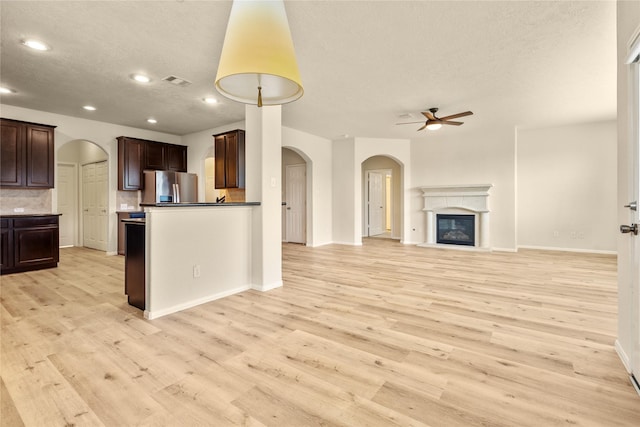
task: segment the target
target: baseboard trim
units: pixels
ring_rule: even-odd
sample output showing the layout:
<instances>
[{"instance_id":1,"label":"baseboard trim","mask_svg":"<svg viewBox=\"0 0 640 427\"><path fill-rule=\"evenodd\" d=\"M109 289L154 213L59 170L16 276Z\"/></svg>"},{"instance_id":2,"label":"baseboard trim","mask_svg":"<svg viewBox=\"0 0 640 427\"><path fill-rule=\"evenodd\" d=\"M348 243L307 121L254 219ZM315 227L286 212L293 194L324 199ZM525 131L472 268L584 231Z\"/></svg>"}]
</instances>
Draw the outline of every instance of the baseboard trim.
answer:
<instances>
[{"instance_id":1,"label":"baseboard trim","mask_svg":"<svg viewBox=\"0 0 640 427\"><path fill-rule=\"evenodd\" d=\"M232 295L252 289L251 285L247 285L239 287L226 291L217 293L180 304L172 306L159 310L150 311L145 309L144 312L144 318L151 320L187 309L209 302Z\"/></svg>"},{"instance_id":2,"label":"baseboard trim","mask_svg":"<svg viewBox=\"0 0 640 427\"><path fill-rule=\"evenodd\" d=\"M590 249L568 248L548 247L544 246L522 245L518 245L518 249L530 249L537 250L558 251L565 252L588 253L608 255L617 255L617 251L600 250Z\"/></svg>"},{"instance_id":3,"label":"baseboard trim","mask_svg":"<svg viewBox=\"0 0 640 427\"><path fill-rule=\"evenodd\" d=\"M615 342L614 347L620 359L624 366L626 371L629 373L631 373L630 361L626 353L623 348L618 339L616 339Z\"/></svg>"},{"instance_id":4,"label":"baseboard trim","mask_svg":"<svg viewBox=\"0 0 640 427\"><path fill-rule=\"evenodd\" d=\"M270 284L260 285L255 285L255 284L251 286L251 289L258 291L264 292L272 290L283 286L283 282L284 281L280 280L278 281Z\"/></svg>"}]
</instances>

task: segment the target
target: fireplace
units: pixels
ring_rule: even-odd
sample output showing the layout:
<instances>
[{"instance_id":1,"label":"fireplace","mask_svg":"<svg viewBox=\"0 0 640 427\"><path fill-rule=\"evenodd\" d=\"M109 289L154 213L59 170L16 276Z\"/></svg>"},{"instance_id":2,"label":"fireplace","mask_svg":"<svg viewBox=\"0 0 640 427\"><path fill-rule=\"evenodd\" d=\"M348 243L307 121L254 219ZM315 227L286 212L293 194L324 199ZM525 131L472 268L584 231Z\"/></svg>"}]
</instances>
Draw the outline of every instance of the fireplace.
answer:
<instances>
[{"instance_id":1,"label":"fireplace","mask_svg":"<svg viewBox=\"0 0 640 427\"><path fill-rule=\"evenodd\" d=\"M425 218L426 216L425 242L417 246L484 251L491 251L489 239L490 235L490 213L488 203L489 190L493 186L489 184L469 184L467 185L447 185L424 187L419 188L423 191Z\"/></svg>"},{"instance_id":2,"label":"fireplace","mask_svg":"<svg viewBox=\"0 0 640 427\"><path fill-rule=\"evenodd\" d=\"M436 222L437 224L437 244L451 244L458 245L475 246L475 215L441 214L437 214Z\"/></svg>"}]
</instances>

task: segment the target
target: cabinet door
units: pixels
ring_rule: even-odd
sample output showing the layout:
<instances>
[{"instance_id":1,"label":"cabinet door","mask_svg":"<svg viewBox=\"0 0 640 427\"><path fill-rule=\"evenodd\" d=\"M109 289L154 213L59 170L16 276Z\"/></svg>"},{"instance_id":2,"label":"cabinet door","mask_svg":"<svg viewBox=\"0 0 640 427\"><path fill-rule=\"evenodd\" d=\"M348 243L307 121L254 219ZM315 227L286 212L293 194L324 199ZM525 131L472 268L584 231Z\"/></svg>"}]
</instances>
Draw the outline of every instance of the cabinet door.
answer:
<instances>
[{"instance_id":1,"label":"cabinet door","mask_svg":"<svg viewBox=\"0 0 640 427\"><path fill-rule=\"evenodd\" d=\"M26 183L27 187L50 188L54 188L54 132L51 128L32 125L26 125Z\"/></svg>"},{"instance_id":2,"label":"cabinet door","mask_svg":"<svg viewBox=\"0 0 640 427\"><path fill-rule=\"evenodd\" d=\"M225 135L220 135L215 137L215 152L214 165L215 187L217 189L222 189L227 188L226 181L226 139Z\"/></svg>"},{"instance_id":3,"label":"cabinet door","mask_svg":"<svg viewBox=\"0 0 640 427\"><path fill-rule=\"evenodd\" d=\"M145 146L144 141L123 137L118 137L118 190L141 190L143 186L142 166Z\"/></svg>"},{"instance_id":4,"label":"cabinet door","mask_svg":"<svg viewBox=\"0 0 640 427\"><path fill-rule=\"evenodd\" d=\"M166 146L167 148L167 169L172 171L183 172L187 172L187 146L175 145L171 144Z\"/></svg>"},{"instance_id":5,"label":"cabinet door","mask_svg":"<svg viewBox=\"0 0 640 427\"><path fill-rule=\"evenodd\" d=\"M162 143L151 142L147 141L145 144L144 169L147 170L167 170L167 145Z\"/></svg>"},{"instance_id":6,"label":"cabinet door","mask_svg":"<svg viewBox=\"0 0 640 427\"><path fill-rule=\"evenodd\" d=\"M238 130L215 136L215 169L214 173L215 177L215 188L244 188L245 184L245 150L244 131Z\"/></svg>"},{"instance_id":7,"label":"cabinet door","mask_svg":"<svg viewBox=\"0 0 640 427\"><path fill-rule=\"evenodd\" d=\"M57 226L49 226L47 227L19 228L14 228L14 267L19 268L29 267L44 264L57 263L59 260L59 250L58 243L59 239Z\"/></svg>"},{"instance_id":8,"label":"cabinet door","mask_svg":"<svg viewBox=\"0 0 640 427\"><path fill-rule=\"evenodd\" d=\"M227 188L239 188L239 177L238 158L239 154L238 137L236 133L228 134L226 138L226 152L225 167L226 169L225 174L226 184Z\"/></svg>"},{"instance_id":9,"label":"cabinet door","mask_svg":"<svg viewBox=\"0 0 640 427\"><path fill-rule=\"evenodd\" d=\"M24 124L14 122L6 120L1 120L0 150L0 186L5 187L23 187L25 184L24 164L25 160L24 139L24 134L25 128Z\"/></svg>"},{"instance_id":10,"label":"cabinet door","mask_svg":"<svg viewBox=\"0 0 640 427\"><path fill-rule=\"evenodd\" d=\"M9 219L1 219L2 225L0 229L0 269L4 269L8 268L13 267L13 247L12 230L9 228L8 223Z\"/></svg>"}]
</instances>

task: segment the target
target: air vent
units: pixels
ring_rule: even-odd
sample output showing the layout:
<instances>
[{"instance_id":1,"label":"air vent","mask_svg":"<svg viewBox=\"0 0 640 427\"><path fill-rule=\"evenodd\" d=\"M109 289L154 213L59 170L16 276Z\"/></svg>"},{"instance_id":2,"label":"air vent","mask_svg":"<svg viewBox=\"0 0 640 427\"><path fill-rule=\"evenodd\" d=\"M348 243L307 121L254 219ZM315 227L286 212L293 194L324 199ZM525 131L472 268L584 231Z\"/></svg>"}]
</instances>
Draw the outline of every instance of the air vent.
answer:
<instances>
[{"instance_id":1,"label":"air vent","mask_svg":"<svg viewBox=\"0 0 640 427\"><path fill-rule=\"evenodd\" d=\"M188 86L192 84L193 83L183 78L172 75L171 75L162 79L162 80L170 83L177 86L184 87Z\"/></svg>"}]
</instances>

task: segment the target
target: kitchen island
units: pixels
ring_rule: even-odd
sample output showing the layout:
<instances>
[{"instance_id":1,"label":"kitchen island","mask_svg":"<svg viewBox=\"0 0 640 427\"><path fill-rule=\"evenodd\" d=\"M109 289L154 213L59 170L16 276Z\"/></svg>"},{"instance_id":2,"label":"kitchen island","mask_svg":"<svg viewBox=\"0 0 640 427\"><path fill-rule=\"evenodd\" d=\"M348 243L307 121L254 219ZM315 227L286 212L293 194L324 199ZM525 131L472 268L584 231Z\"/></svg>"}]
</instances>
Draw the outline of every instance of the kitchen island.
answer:
<instances>
[{"instance_id":1,"label":"kitchen island","mask_svg":"<svg viewBox=\"0 0 640 427\"><path fill-rule=\"evenodd\" d=\"M141 205L145 213L145 299L144 316L149 319L156 318L252 288L252 228L255 210L260 208L260 202L243 203L187 203L181 204L165 203Z\"/></svg>"}]
</instances>

